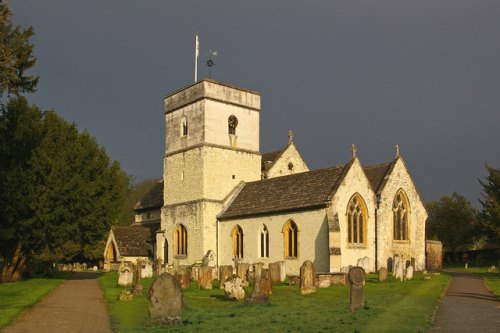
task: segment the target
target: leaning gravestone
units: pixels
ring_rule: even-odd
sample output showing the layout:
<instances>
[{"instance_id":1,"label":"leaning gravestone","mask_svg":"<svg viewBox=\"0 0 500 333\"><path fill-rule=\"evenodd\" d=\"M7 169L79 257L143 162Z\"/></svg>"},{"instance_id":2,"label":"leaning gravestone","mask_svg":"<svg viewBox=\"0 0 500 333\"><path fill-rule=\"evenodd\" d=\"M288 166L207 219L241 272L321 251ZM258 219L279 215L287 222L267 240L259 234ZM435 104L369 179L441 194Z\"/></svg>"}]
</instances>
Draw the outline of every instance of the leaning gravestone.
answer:
<instances>
[{"instance_id":1,"label":"leaning gravestone","mask_svg":"<svg viewBox=\"0 0 500 333\"><path fill-rule=\"evenodd\" d=\"M149 290L147 297L149 306L150 320L152 324L173 324L179 322L181 319L182 296L182 288L176 279L168 273L163 273L155 279Z\"/></svg>"},{"instance_id":2,"label":"leaning gravestone","mask_svg":"<svg viewBox=\"0 0 500 333\"><path fill-rule=\"evenodd\" d=\"M357 260L357 266L359 266L363 268L365 272L369 272L369 270L370 260L368 256L366 256Z\"/></svg>"},{"instance_id":3,"label":"leaning gravestone","mask_svg":"<svg viewBox=\"0 0 500 333\"><path fill-rule=\"evenodd\" d=\"M255 263L253 264L254 280L259 279L262 273L263 267L264 267L264 263L260 262L259 263Z\"/></svg>"},{"instance_id":4,"label":"leaning gravestone","mask_svg":"<svg viewBox=\"0 0 500 333\"><path fill-rule=\"evenodd\" d=\"M133 284L133 271L131 265L127 263L122 263L120 264L118 280L118 285L123 287L132 286Z\"/></svg>"},{"instance_id":5,"label":"leaning gravestone","mask_svg":"<svg viewBox=\"0 0 500 333\"><path fill-rule=\"evenodd\" d=\"M361 267L357 266L350 269L349 273L350 293L350 310L355 311L359 309L364 307L364 300L363 287L365 280L365 270Z\"/></svg>"},{"instance_id":6,"label":"leaning gravestone","mask_svg":"<svg viewBox=\"0 0 500 333\"><path fill-rule=\"evenodd\" d=\"M212 267L201 267L200 266L198 283L200 288L205 289L212 289L212 273Z\"/></svg>"},{"instance_id":7,"label":"leaning gravestone","mask_svg":"<svg viewBox=\"0 0 500 333\"><path fill-rule=\"evenodd\" d=\"M233 299L240 300L245 298L245 294L244 285L242 279L237 275L231 275L228 280L224 282L224 287L225 297L228 299Z\"/></svg>"},{"instance_id":8,"label":"leaning gravestone","mask_svg":"<svg viewBox=\"0 0 500 333\"><path fill-rule=\"evenodd\" d=\"M381 267L378 272L378 277L380 282L386 281L388 273L388 271L386 267Z\"/></svg>"},{"instance_id":9,"label":"leaning gravestone","mask_svg":"<svg viewBox=\"0 0 500 333\"><path fill-rule=\"evenodd\" d=\"M252 292L249 297L245 298L245 303L254 304L265 304L269 303L269 298L272 292L272 282L270 274L268 269L262 269L261 274L259 275L254 275L254 286Z\"/></svg>"},{"instance_id":10,"label":"leaning gravestone","mask_svg":"<svg viewBox=\"0 0 500 333\"><path fill-rule=\"evenodd\" d=\"M224 289L224 284L227 280L227 279L233 275L233 267L230 265L224 265L219 267L219 273L220 289Z\"/></svg>"},{"instance_id":11,"label":"leaning gravestone","mask_svg":"<svg viewBox=\"0 0 500 333\"><path fill-rule=\"evenodd\" d=\"M302 295L312 293L316 291L315 284L316 279L315 276L315 270L314 266L312 262L308 260L306 260L303 264L300 269L300 291Z\"/></svg>"},{"instance_id":12,"label":"leaning gravestone","mask_svg":"<svg viewBox=\"0 0 500 333\"><path fill-rule=\"evenodd\" d=\"M412 280L414 271L413 266L409 265L411 266L408 266L406 273L406 275L405 279L408 280Z\"/></svg>"},{"instance_id":13,"label":"leaning gravestone","mask_svg":"<svg viewBox=\"0 0 500 333\"><path fill-rule=\"evenodd\" d=\"M245 285L245 287L248 286L248 282L247 277L249 269L249 264L247 263L238 263L236 267L236 272L237 274L242 280Z\"/></svg>"},{"instance_id":14,"label":"leaning gravestone","mask_svg":"<svg viewBox=\"0 0 500 333\"><path fill-rule=\"evenodd\" d=\"M271 279L273 284L280 283L281 281L281 277L280 266L279 262L275 262L273 263L269 263L269 264L268 268L271 275Z\"/></svg>"}]
</instances>

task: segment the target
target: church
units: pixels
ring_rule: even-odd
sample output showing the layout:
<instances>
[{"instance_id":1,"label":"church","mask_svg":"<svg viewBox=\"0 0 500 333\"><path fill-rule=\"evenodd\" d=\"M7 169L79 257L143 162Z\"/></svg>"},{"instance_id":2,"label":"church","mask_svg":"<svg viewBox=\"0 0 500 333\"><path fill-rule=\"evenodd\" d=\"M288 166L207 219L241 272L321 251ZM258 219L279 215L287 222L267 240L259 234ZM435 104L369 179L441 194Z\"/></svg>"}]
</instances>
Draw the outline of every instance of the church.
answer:
<instances>
[{"instance_id":1,"label":"church","mask_svg":"<svg viewBox=\"0 0 500 333\"><path fill-rule=\"evenodd\" d=\"M340 272L368 257L368 271L391 266L396 255L417 270L425 270L425 227L427 213L397 146L394 159L386 163L364 166L357 155L357 147L351 146L352 158L342 164L324 169L310 170L293 142L293 132L288 132L288 143L282 150L261 154L259 142L260 95L256 92L208 79L203 79L165 97L166 148L164 157L163 180L136 205L136 220L131 227L115 227L111 230L104 257L114 260L127 260L142 256L160 259L167 265L190 265L200 261L211 250L217 265L234 265L235 261L250 263L284 261L287 275L296 275L305 259L313 262L317 272Z\"/></svg>"}]
</instances>

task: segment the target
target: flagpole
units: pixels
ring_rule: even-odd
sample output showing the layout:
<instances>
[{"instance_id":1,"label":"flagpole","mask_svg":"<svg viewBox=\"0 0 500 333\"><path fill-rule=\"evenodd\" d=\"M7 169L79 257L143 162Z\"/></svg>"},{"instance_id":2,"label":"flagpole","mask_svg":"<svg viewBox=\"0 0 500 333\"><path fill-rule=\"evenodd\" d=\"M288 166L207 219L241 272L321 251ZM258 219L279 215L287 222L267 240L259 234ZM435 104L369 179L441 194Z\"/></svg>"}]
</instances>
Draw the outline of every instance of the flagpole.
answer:
<instances>
[{"instance_id":1,"label":"flagpole","mask_svg":"<svg viewBox=\"0 0 500 333\"><path fill-rule=\"evenodd\" d=\"M194 81L197 82L197 73L199 50L199 45L198 34L196 34L195 45L195 66Z\"/></svg>"}]
</instances>

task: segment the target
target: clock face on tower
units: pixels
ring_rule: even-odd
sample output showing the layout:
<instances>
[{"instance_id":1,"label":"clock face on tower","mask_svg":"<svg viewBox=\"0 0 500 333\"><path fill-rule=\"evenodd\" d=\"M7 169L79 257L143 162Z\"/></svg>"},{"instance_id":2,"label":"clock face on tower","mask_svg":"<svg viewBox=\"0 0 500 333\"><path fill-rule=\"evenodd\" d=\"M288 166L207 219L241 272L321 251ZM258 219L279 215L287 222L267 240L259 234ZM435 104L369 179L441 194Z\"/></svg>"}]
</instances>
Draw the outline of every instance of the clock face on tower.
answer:
<instances>
[{"instance_id":1,"label":"clock face on tower","mask_svg":"<svg viewBox=\"0 0 500 333\"><path fill-rule=\"evenodd\" d=\"M228 120L228 123L231 128L236 128L238 124L238 119L233 115L231 115Z\"/></svg>"}]
</instances>

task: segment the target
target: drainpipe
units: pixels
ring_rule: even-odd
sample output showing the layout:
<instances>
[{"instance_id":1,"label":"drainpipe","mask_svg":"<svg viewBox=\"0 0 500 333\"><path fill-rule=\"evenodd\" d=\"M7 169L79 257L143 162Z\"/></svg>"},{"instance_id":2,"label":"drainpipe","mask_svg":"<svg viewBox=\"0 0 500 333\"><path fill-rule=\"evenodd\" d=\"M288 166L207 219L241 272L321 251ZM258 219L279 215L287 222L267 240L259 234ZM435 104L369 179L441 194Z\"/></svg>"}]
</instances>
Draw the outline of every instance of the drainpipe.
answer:
<instances>
[{"instance_id":1,"label":"drainpipe","mask_svg":"<svg viewBox=\"0 0 500 333\"><path fill-rule=\"evenodd\" d=\"M381 198L380 194L377 194L376 197L375 219L375 267L376 273L378 270L378 224L378 213L380 205L381 199Z\"/></svg>"}]
</instances>

